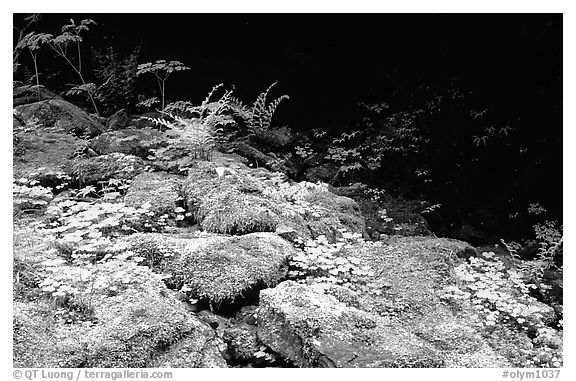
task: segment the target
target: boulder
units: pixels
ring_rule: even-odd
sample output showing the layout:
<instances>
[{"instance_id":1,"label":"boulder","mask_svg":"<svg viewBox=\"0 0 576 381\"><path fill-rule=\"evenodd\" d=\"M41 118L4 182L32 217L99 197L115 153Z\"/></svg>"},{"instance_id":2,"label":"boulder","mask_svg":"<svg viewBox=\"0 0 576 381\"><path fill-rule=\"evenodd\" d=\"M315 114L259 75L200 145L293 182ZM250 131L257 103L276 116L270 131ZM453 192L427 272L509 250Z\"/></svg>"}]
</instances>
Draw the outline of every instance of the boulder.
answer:
<instances>
[{"instance_id":1,"label":"boulder","mask_svg":"<svg viewBox=\"0 0 576 381\"><path fill-rule=\"evenodd\" d=\"M209 327L187 312L183 306L163 284L159 277L146 268L129 262L113 260L99 265L92 269L93 278L79 279L63 276L60 284L77 288L79 292L59 307L55 308L39 299L29 304L16 302L14 306L14 342L15 346L14 367L98 367L114 368L171 366L192 367L226 366L220 352L225 345ZM74 266L63 265L61 274L74 274L80 271L87 271Z\"/></svg>"},{"instance_id":2,"label":"boulder","mask_svg":"<svg viewBox=\"0 0 576 381\"><path fill-rule=\"evenodd\" d=\"M157 130L148 128L142 129L127 128L122 130L105 132L90 141L89 145L97 154L108 154L116 152L137 156L146 159L152 154L151 150L158 148L163 144L163 134Z\"/></svg>"},{"instance_id":3,"label":"boulder","mask_svg":"<svg viewBox=\"0 0 576 381\"><path fill-rule=\"evenodd\" d=\"M254 170L239 166L235 169L231 167L219 167L215 163L201 162L190 168L183 190L188 207L201 227L210 232L229 234L245 234L255 232L266 232L275 231L282 226L295 232L304 239L325 235L332 241L344 231L364 234L365 224L357 204L349 198L337 196L329 191L327 186L304 182L292 184L262 168Z\"/></svg>"},{"instance_id":4,"label":"boulder","mask_svg":"<svg viewBox=\"0 0 576 381\"><path fill-rule=\"evenodd\" d=\"M66 177L71 174L74 154L80 150L85 146L86 141L69 134L63 133L59 133L37 131L31 132L18 133L14 141L15 145L13 160L13 169L15 178L24 178L38 180L44 186L54 186L66 181Z\"/></svg>"},{"instance_id":5,"label":"boulder","mask_svg":"<svg viewBox=\"0 0 576 381\"><path fill-rule=\"evenodd\" d=\"M81 158L75 159L72 168L72 172L78 179L82 186L90 185L113 178L120 179L133 179L138 175L145 171L145 166L144 161L140 158L135 156L118 153L111 153L111 154L96 156L97 157Z\"/></svg>"},{"instance_id":6,"label":"boulder","mask_svg":"<svg viewBox=\"0 0 576 381\"><path fill-rule=\"evenodd\" d=\"M397 237L384 244L380 242L359 242L346 248L344 252L347 258L353 258L369 275L343 283L346 287L324 286L323 291L349 306L357 308L374 316L387 317L402 327L408 326L413 334L429 343L441 352L445 367L491 367L526 366L535 354L526 332L555 324L557 318L553 309L519 290L520 280L517 270L509 268L493 253L485 253L483 258L467 255L475 250L468 244L461 241L428 237Z\"/></svg>"},{"instance_id":7,"label":"boulder","mask_svg":"<svg viewBox=\"0 0 576 381\"><path fill-rule=\"evenodd\" d=\"M30 86L26 85L24 86L20 86L13 88L13 107L52 99L63 100L60 96L52 92L41 85L40 87L34 86Z\"/></svg>"},{"instance_id":8,"label":"boulder","mask_svg":"<svg viewBox=\"0 0 576 381\"><path fill-rule=\"evenodd\" d=\"M433 235L426 220L422 214L426 208L426 204L420 201L395 198L388 194L383 193L376 197L371 197L367 192L365 185L357 183L350 186L342 187L331 187L330 190L339 195L350 197L357 202L365 219L368 233L373 239L382 239L382 237L386 237L399 235L404 236L428 236Z\"/></svg>"},{"instance_id":9,"label":"boulder","mask_svg":"<svg viewBox=\"0 0 576 381\"><path fill-rule=\"evenodd\" d=\"M44 130L49 130L53 132L68 133L81 137L90 136L92 137L98 135L104 131L104 127L100 123L96 121L80 108L66 101L59 99L51 99L46 101L36 102L18 106L14 108L14 112L23 120L28 123L34 121L42 126Z\"/></svg>"},{"instance_id":10,"label":"boulder","mask_svg":"<svg viewBox=\"0 0 576 381\"><path fill-rule=\"evenodd\" d=\"M165 214L174 215L177 207L182 199L180 192L180 186L184 178L162 172L147 172L136 176L130 185L125 195L124 200L126 206L130 206L138 208L146 203L150 203L150 210L160 215Z\"/></svg>"},{"instance_id":11,"label":"boulder","mask_svg":"<svg viewBox=\"0 0 576 381\"><path fill-rule=\"evenodd\" d=\"M306 286L287 280L275 288L262 291L258 313L258 338L273 350L300 367L436 367L443 366L444 362L439 351L410 332L410 327L402 327L384 318L369 314L356 308L347 306L332 296L325 294L311 286Z\"/></svg>"},{"instance_id":12,"label":"boulder","mask_svg":"<svg viewBox=\"0 0 576 381\"><path fill-rule=\"evenodd\" d=\"M162 354L152 362L151 367L156 368L227 368L227 364L222 354L226 349L226 344L219 339L213 337L214 334L209 326L203 325L201 329L205 331L205 335L193 335L183 339L172 345Z\"/></svg>"},{"instance_id":13,"label":"boulder","mask_svg":"<svg viewBox=\"0 0 576 381\"><path fill-rule=\"evenodd\" d=\"M119 130L125 128L130 120L130 119L126 112L122 109L116 112L107 119L107 129L112 131Z\"/></svg>"},{"instance_id":14,"label":"boulder","mask_svg":"<svg viewBox=\"0 0 576 381\"><path fill-rule=\"evenodd\" d=\"M160 233L156 234L138 234L130 236L126 239L127 249L139 256L147 259L146 263L153 263L152 268L171 276L166 281L170 287L180 290L192 299L201 299L217 309L222 305L241 301L263 288L273 286L286 276L288 270L287 265L288 258L295 253L295 249L286 241L272 233L257 233L231 237L214 235L201 238L192 238Z\"/></svg>"}]
</instances>

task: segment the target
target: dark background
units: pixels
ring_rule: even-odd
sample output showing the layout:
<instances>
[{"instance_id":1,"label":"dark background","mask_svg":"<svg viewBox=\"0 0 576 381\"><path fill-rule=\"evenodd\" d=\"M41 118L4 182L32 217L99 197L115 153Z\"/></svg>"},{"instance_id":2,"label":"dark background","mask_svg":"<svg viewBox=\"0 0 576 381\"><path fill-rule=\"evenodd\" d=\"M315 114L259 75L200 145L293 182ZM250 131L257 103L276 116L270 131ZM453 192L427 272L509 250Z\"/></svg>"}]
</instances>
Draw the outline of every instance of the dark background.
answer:
<instances>
[{"instance_id":1,"label":"dark background","mask_svg":"<svg viewBox=\"0 0 576 381\"><path fill-rule=\"evenodd\" d=\"M388 102L397 110L420 107L423 101L422 88L441 91L455 87L467 93L474 103L488 109L494 123L510 124L518 131L523 145L529 148L529 158L520 160L516 154L499 152L479 171L462 172L462 186L452 194L445 188L439 187L427 195L434 200L458 199L464 209L477 205L497 209L501 207L494 200L515 198L518 205L538 201L547 207L552 218L562 221L562 14L459 15L379 14L84 14L45 14L33 30L57 35L71 17L77 22L89 17L99 23L84 34L85 46L103 47L110 46L126 53L142 42L141 63L161 59L181 61L192 70L176 74L167 81L167 99L201 101L213 85L223 82L228 86L235 86L237 96L250 102L273 81L279 81L272 95L288 94L291 98L278 109L277 121L297 131L313 128L338 129L358 119L356 102ZM441 115L430 123L442 127L443 134L465 128L466 120L456 113ZM459 175L450 171L450 146L446 145L444 135L436 135L431 144L437 144L439 155L436 166L444 166L454 179ZM53 61L47 48L41 57L41 71L51 72ZM14 25L22 25L23 15L14 15Z\"/></svg>"}]
</instances>

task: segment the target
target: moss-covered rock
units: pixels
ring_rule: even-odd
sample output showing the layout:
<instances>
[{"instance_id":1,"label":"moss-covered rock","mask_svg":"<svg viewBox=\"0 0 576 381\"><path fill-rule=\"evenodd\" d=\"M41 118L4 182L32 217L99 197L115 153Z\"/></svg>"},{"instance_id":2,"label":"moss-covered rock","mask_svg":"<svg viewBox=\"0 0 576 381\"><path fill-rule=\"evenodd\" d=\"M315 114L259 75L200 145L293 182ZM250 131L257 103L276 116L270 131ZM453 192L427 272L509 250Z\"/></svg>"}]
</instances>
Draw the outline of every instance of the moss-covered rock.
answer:
<instances>
[{"instance_id":1,"label":"moss-covered rock","mask_svg":"<svg viewBox=\"0 0 576 381\"><path fill-rule=\"evenodd\" d=\"M96 136L104 131L104 127L80 108L66 101L59 99L50 99L48 100L21 105L14 108L15 112L26 122L32 121L36 121L45 128L50 128L56 130L53 132L70 133L79 136Z\"/></svg>"},{"instance_id":2,"label":"moss-covered rock","mask_svg":"<svg viewBox=\"0 0 576 381\"><path fill-rule=\"evenodd\" d=\"M233 359L237 361L251 361L255 360L255 355L260 349L261 343L257 336L256 327L245 323L240 323L224 330L223 335L223 340L227 343L228 349L228 353L231 357Z\"/></svg>"},{"instance_id":3,"label":"moss-covered rock","mask_svg":"<svg viewBox=\"0 0 576 381\"><path fill-rule=\"evenodd\" d=\"M152 154L151 150L160 147L163 143L163 135L160 131L149 128L142 129L128 128L126 129L116 130L103 133L95 138L90 143L90 147L97 153L102 155L117 152L140 157L146 159Z\"/></svg>"},{"instance_id":4,"label":"moss-covered rock","mask_svg":"<svg viewBox=\"0 0 576 381\"><path fill-rule=\"evenodd\" d=\"M14 341L15 349L14 366L23 367L145 367L168 366L195 367L226 366L220 352L224 344L209 327L190 314L165 286L159 277L146 268L129 262L113 260L90 269L93 275L80 286L77 279L71 280L80 291L58 308L37 300L35 304L15 303L14 326ZM72 320L59 318L64 315L71 316L71 311L77 311L81 308L87 316ZM73 267L65 265L59 270L64 274Z\"/></svg>"},{"instance_id":5,"label":"moss-covered rock","mask_svg":"<svg viewBox=\"0 0 576 381\"><path fill-rule=\"evenodd\" d=\"M330 188L334 193L351 198L357 202L365 219L368 233L373 239L379 239L394 235L409 236L428 236L433 235L424 216L431 213L425 209L429 205L424 202L413 200L408 200L394 197L388 194L383 193L375 197L371 197L364 184L357 183L350 186Z\"/></svg>"},{"instance_id":6,"label":"moss-covered rock","mask_svg":"<svg viewBox=\"0 0 576 381\"><path fill-rule=\"evenodd\" d=\"M122 179L133 179L139 174L143 173L145 169L144 161L140 158L135 156L118 153L113 153L94 157L76 159L74 162L72 172L78 179L83 186L94 184L111 178Z\"/></svg>"},{"instance_id":7,"label":"moss-covered rock","mask_svg":"<svg viewBox=\"0 0 576 381\"><path fill-rule=\"evenodd\" d=\"M272 289L262 291L258 316L258 337L273 350L301 367L325 366L342 367L437 367L445 364L439 351L410 332L409 328L394 324L388 319L376 316L346 305L310 286L305 286L291 281L287 281Z\"/></svg>"},{"instance_id":8,"label":"moss-covered rock","mask_svg":"<svg viewBox=\"0 0 576 381\"><path fill-rule=\"evenodd\" d=\"M71 173L73 158L75 152L85 146L86 141L69 134L62 133L34 131L18 133L15 142L17 146L14 151L13 162L14 178L21 178L34 179L45 185L56 185L58 182L58 176L62 177L63 175Z\"/></svg>"},{"instance_id":9,"label":"moss-covered rock","mask_svg":"<svg viewBox=\"0 0 576 381\"><path fill-rule=\"evenodd\" d=\"M181 200L180 187L184 178L176 175L173 175L162 172L147 172L136 176L130 185L124 199L126 206L130 206L138 208L146 203L150 204L150 210L158 214L168 214L173 215Z\"/></svg>"},{"instance_id":10,"label":"moss-covered rock","mask_svg":"<svg viewBox=\"0 0 576 381\"><path fill-rule=\"evenodd\" d=\"M120 109L112 115L108 117L106 125L108 129L113 131L122 129L126 127L130 120L130 119L126 112L122 109Z\"/></svg>"},{"instance_id":11,"label":"moss-covered rock","mask_svg":"<svg viewBox=\"0 0 576 381\"><path fill-rule=\"evenodd\" d=\"M219 339L214 337L210 327L206 325L201 325L201 329L205 331L205 335L192 335L183 339L171 346L163 353L154 360L151 367L158 368L226 368L227 364L222 354L226 349L226 344Z\"/></svg>"},{"instance_id":12,"label":"moss-covered rock","mask_svg":"<svg viewBox=\"0 0 576 381\"><path fill-rule=\"evenodd\" d=\"M357 204L351 199L333 194L325 186L304 182L291 184L284 178L273 174L265 169L251 170L244 166L232 167L221 167L214 163L201 162L190 169L184 188L184 192L189 210L193 212L200 226L207 231L228 234L245 234L255 232L275 231L282 226L295 232L303 239L314 238L320 235L325 235L332 241L345 231L364 234L365 224Z\"/></svg>"},{"instance_id":13,"label":"moss-covered rock","mask_svg":"<svg viewBox=\"0 0 576 381\"><path fill-rule=\"evenodd\" d=\"M53 99L63 100L61 99L63 98L40 85L40 87L26 85L22 85L13 88L13 107Z\"/></svg>"},{"instance_id":14,"label":"moss-covered rock","mask_svg":"<svg viewBox=\"0 0 576 381\"><path fill-rule=\"evenodd\" d=\"M547 362L537 359L547 354L551 359L558 349L539 350L536 339L532 343L527 333L533 335L554 324L556 317L552 308L544 305L520 290L521 282L514 271L494 260L492 267L482 265L475 256L470 259L477 267L463 268L473 248L467 243L460 241L427 237L396 237L385 244L381 242L358 242L345 248L345 256L356 260L368 273L361 282L318 286L324 294L330 295L347 306L356 308L374 316L390 318L393 325L409 331L439 351L444 365L448 367L496 367L536 365ZM552 339L552 346L558 347L556 339ZM498 270L506 273L500 277Z\"/></svg>"},{"instance_id":15,"label":"moss-covered rock","mask_svg":"<svg viewBox=\"0 0 576 381\"><path fill-rule=\"evenodd\" d=\"M151 260L157 270L172 276L165 281L169 286L183 291L192 298L206 300L216 307L220 304L238 301L259 289L276 285L287 273L287 260L296 250L288 243L273 233L256 233L230 237L213 235L202 238L186 238L165 234L137 234L126 238L127 248L141 257Z\"/></svg>"}]
</instances>

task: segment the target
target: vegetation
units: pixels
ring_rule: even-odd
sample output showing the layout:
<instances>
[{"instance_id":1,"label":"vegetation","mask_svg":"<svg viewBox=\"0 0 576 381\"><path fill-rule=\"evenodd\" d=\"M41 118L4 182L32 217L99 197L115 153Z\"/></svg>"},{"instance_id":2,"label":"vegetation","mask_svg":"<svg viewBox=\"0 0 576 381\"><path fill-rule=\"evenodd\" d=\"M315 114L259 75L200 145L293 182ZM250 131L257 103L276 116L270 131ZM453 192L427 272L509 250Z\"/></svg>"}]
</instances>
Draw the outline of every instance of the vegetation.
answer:
<instances>
[{"instance_id":1,"label":"vegetation","mask_svg":"<svg viewBox=\"0 0 576 381\"><path fill-rule=\"evenodd\" d=\"M95 78L102 84L97 88L96 97L98 101L104 108L103 114L110 115L119 110L123 109L128 112L133 112L138 102L137 81L138 62L142 46L138 44L132 51L125 55L122 55L110 46L102 49L92 49L94 73Z\"/></svg>"},{"instance_id":2,"label":"vegetation","mask_svg":"<svg viewBox=\"0 0 576 381\"><path fill-rule=\"evenodd\" d=\"M563 228L560 214L537 197L524 196L513 182L538 166L538 143L546 143L546 131L536 137L525 131L514 112L504 115L460 84L400 84L389 94L356 103L354 116L333 126L323 125L307 130L285 126L276 111L289 95L271 96L277 80L256 96L254 103L241 101L233 84L217 82L202 100L189 83L190 97L180 101L167 96L166 81L175 72L193 70L182 62L161 59L139 64L142 44L125 54L116 48L91 49L91 61L82 49L84 33L97 23L90 19L64 25L59 35L28 31L39 19L31 15L17 34L13 59L15 71L26 50L36 86L14 86L15 98L36 91L14 109L14 165L19 174L13 180L14 238L14 337L16 366L130 366L220 364L235 364L232 353L242 353L242 361L267 365L290 361L311 366L336 364L329 356L363 355L368 363L401 365L562 367L563 318ZM45 70L49 58L41 54L45 45L72 68L81 83L65 89L64 96L86 95L98 118L78 109L75 115L63 115L41 99L41 83L49 83ZM474 248L455 232L464 227L478 228L483 247ZM105 130L103 117L124 109L122 126ZM137 77L152 74L160 92L151 97ZM77 132L75 123L83 116L95 124L90 134ZM389 354L373 347L374 337L393 346ZM540 168L531 179L539 187L547 183ZM408 348L424 348L414 358L398 356ZM330 306L329 314L313 315L319 306ZM323 330L329 322L333 335L327 343ZM266 304L258 307L260 290L264 292ZM304 300L286 290L303 290ZM310 313L306 322L295 311ZM302 348L291 348L303 335ZM137 107L149 112L140 116ZM248 344L234 342L239 337Z\"/></svg>"},{"instance_id":3,"label":"vegetation","mask_svg":"<svg viewBox=\"0 0 576 381\"><path fill-rule=\"evenodd\" d=\"M161 110L164 111L165 101L165 83L172 72L179 71L189 70L191 69L178 61L172 61L158 60L154 62L150 62L138 65L138 70L135 75L138 76L149 73L153 74L156 77L161 95Z\"/></svg>"}]
</instances>

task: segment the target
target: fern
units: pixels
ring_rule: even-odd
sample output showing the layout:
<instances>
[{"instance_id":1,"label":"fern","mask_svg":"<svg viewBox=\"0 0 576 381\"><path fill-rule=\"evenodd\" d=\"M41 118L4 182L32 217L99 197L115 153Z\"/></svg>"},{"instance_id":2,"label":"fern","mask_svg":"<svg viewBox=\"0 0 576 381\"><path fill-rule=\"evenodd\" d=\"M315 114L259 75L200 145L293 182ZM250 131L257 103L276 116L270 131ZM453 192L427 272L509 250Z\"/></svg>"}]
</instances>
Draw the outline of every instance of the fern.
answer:
<instances>
[{"instance_id":1,"label":"fern","mask_svg":"<svg viewBox=\"0 0 576 381\"><path fill-rule=\"evenodd\" d=\"M231 106L231 110L246 122L248 128L254 132L264 131L269 129L272 121L272 118L279 104L284 100L288 100L290 96L282 95L268 104L267 103L268 94L277 83L277 81L275 81L263 92L259 95L251 107L244 105L243 102L231 96L229 98Z\"/></svg>"},{"instance_id":2,"label":"fern","mask_svg":"<svg viewBox=\"0 0 576 381\"><path fill-rule=\"evenodd\" d=\"M215 135L222 131L218 127L216 129L209 125L199 122L198 119L186 119L170 113L162 112L172 120L168 120L163 118L155 118L143 117L159 125L165 126L177 134L177 138L183 142L191 151L195 158L199 158L203 160L210 160L216 144L216 140Z\"/></svg>"},{"instance_id":3,"label":"fern","mask_svg":"<svg viewBox=\"0 0 576 381\"><path fill-rule=\"evenodd\" d=\"M223 84L215 85L200 106L194 106L191 102L185 101L174 102L167 106L162 113L171 119L172 121L162 118L145 118L157 124L164 126L176 132L181 139L192 149L195 157L206 160L210 159L217 142L217 135L223 131L222 127L235 122L225 113L229 108L230 99L232 91L226 91L222 97L216 102L210 102L214 94Z\"/></svg>"}]
</instances>

